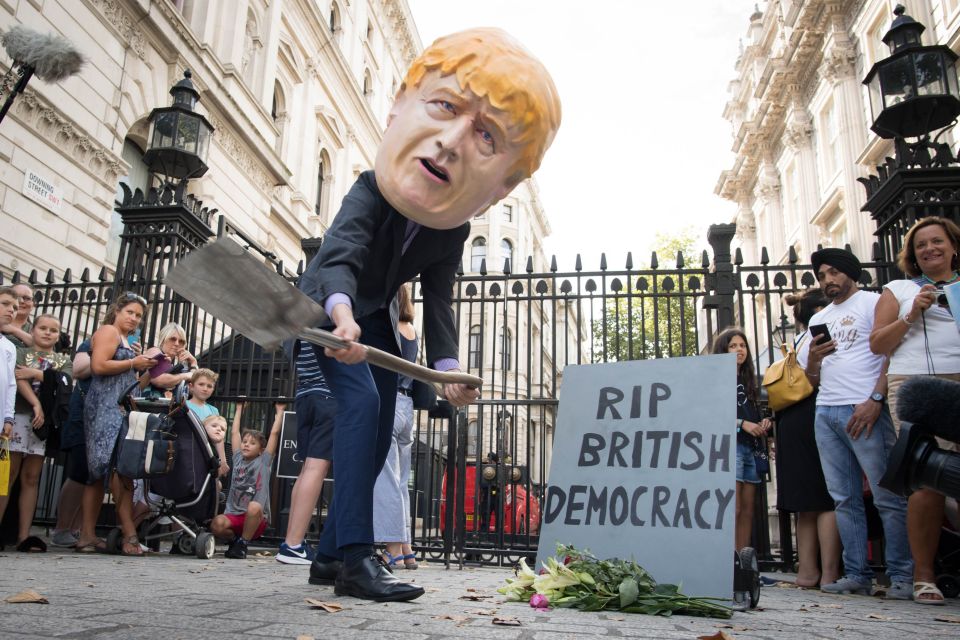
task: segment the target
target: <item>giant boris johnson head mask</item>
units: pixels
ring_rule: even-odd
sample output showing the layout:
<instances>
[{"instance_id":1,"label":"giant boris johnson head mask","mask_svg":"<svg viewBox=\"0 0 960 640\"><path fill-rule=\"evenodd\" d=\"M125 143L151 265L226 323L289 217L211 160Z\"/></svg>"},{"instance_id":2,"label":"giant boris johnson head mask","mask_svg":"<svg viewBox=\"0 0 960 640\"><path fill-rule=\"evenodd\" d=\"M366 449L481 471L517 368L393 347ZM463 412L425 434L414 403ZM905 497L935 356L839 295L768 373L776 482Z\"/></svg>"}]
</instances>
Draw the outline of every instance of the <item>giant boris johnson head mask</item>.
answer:
<instances>
[{"instance_id":1,"label":"giant boris johnson head mask","mask_svg":"<svg viewBox=\"0 0 960 640\"><path fill-rule=\"evenodd\" d=\"M561 110L556 89L544 66L510 36L497 28L477 28L440 38L424 51L412 64L394 102L374 164L378 188L390 204L408 218L432 229L456 228L501 199L537 169L560 124Z\"/></svg>"}]
</instances>

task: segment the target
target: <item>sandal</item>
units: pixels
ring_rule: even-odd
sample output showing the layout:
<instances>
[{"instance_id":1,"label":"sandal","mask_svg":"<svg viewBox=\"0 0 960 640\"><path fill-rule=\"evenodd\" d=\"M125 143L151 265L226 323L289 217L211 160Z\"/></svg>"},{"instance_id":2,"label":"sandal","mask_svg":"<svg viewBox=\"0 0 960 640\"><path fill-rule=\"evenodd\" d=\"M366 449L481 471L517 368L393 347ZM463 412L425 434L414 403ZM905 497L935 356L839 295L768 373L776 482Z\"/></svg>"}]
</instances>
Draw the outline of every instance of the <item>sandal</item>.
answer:
<instances>
[{"instance_id":1,"label":"sandal","mask_svg":"<svg viewBox=\"0 0 960 640\"><path fill-rule=\"evenodd\" d=\"M29 536L17 544L16 550L20 552L33 553L43 553L47 551L47 545L42 540L35 536Z\"/></svg>"},{"instance_id":2,"label":"sandal","mask_svg":"<svg viewBox=\"0 0 960 640\"><path fill-rule=\"evenodd\" d=\"M401 553L395 556L388 551L387 550L383 550L381 558L385 558L385 566L391 571L401 565L404 557Z\"/></svg>"},{"instance_id":3,"label":"sandal","mask_svg":"<svg viewBox=\"0 0 960 640\"><path fill-rule=\"evenodd\" d=\"M126 556L143 556L145 553L136 535L129 536L131 537L123 539L120 554ZM136 551L128 551L127 548L132 548Z\"/></svg>"},{"instance_id":4,"label":"sandal","mask_svg":"<svg viewBox=\"0 0 960 640\"><path fill-rule=\"evenodd\" d=\"M73 550L77 553L82 553L87 554L94 553L107 554L109 553L104 540L98 538L91 542L81 545L78 543Z\"/></svg>"},{"instance_id":5,"label":"sandal","mask_svg":"<svg viewBox=\"0 0 960 640\"><path fill-rule=\"evenodd\" d=\"M942 593L935 583L920 581L914 581L913 600L919 604L932 605L945 605L944 597Z\"/></svg>"},{"instance_id":6,"label":"sandal","mask_svg":"<svg viewBox=\"0 0 960 640\"><path fill-rule=\"evenodd\" d=\"M403 563L405 569L410 570L414 570L418 569L418 564L416 560L416 553L410 553L402 556Z\"/></svg>"}]
</instances>

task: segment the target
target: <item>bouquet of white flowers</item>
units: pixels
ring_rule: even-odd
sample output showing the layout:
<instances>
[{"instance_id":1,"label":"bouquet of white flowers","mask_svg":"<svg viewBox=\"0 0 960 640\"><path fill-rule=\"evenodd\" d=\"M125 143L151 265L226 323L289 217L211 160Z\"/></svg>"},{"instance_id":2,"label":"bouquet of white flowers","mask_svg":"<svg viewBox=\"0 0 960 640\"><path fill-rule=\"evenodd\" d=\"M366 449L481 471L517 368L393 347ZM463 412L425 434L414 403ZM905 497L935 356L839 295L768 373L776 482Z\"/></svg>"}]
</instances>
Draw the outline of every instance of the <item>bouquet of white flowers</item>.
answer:
<instances>
[{"instance_id":1,"label":"bouquet of white flowers","mask_svg":"<svg viewBox=\"0 0 960 640\"><path fill-rule=\"evenodd\" d=\"M562 564L550 556L538 575L521 559L515 578L508 578L506 585L497 590L509 600L529 602L533 608L563 607L576 608L587 611L618 610L622 612L669 616L675 613L707 617L730 618L733 612L731 608L720 603L726 599L688 597L680 592L678 585L658 584L648 572L634 562L616 559L599 560L587 551L579 551L572 547L560 544L557 548L557 556L564 558Z\"/></svg>"}]
</instances>

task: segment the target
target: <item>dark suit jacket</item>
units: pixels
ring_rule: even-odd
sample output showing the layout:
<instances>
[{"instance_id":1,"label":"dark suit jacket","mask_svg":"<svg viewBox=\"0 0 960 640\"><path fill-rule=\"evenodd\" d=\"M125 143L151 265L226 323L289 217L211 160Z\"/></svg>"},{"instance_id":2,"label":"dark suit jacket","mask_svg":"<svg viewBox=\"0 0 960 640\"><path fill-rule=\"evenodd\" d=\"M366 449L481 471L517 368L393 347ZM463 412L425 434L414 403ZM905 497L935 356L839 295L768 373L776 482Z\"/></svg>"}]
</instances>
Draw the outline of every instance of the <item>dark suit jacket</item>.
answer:
<instances>
[{"instance_id":1,"label":"dark suit jacket","mask_svg":"<svg viewBox=\"0 0 960 640\"><path fill-rule=\"evenodd\" d=\"M452 308L452 289L470 227L469 222L449 231L421 227L405 252L401 253L408 220L385 200L378 189L373 170L361 174L345 198L316 255L300 278L299 289L321 304L333 293L345 293L352 299L354 318L362 318L390 305L399 287L419 275L423 300L423 333L428 364L443 358L459 358L456 322Z\"/></svg>"}]
</instances>

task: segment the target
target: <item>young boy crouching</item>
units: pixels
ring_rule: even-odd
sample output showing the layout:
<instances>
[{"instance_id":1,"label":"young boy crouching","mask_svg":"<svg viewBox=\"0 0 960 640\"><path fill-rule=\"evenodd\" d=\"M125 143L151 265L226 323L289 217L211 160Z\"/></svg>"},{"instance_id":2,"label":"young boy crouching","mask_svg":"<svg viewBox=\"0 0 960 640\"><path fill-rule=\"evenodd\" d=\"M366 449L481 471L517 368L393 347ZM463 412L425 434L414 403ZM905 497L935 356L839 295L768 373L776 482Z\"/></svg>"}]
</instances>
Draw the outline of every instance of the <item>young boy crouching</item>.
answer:
<instances>
[{"instance_id":1,"label":"young boy crouching","mask_svg":"<svg viewBox=\"0 0 960 640\"><path fill-rule=\"evenodd\" d=\"M215 517L211 524L211 532L219 539L230 542L230 548L224 553L227 558L242 559L246 557L248 543L262 535L270 519L270 499L269 495L270 473L278 442L285 405L275 404L275 418L268 438L258 431L248 429L241 434L240 426L243 403L238 403L233 421L231 436L231 444L233 451L231 482L224 513Z\"/></svg>"}]
</instances>

